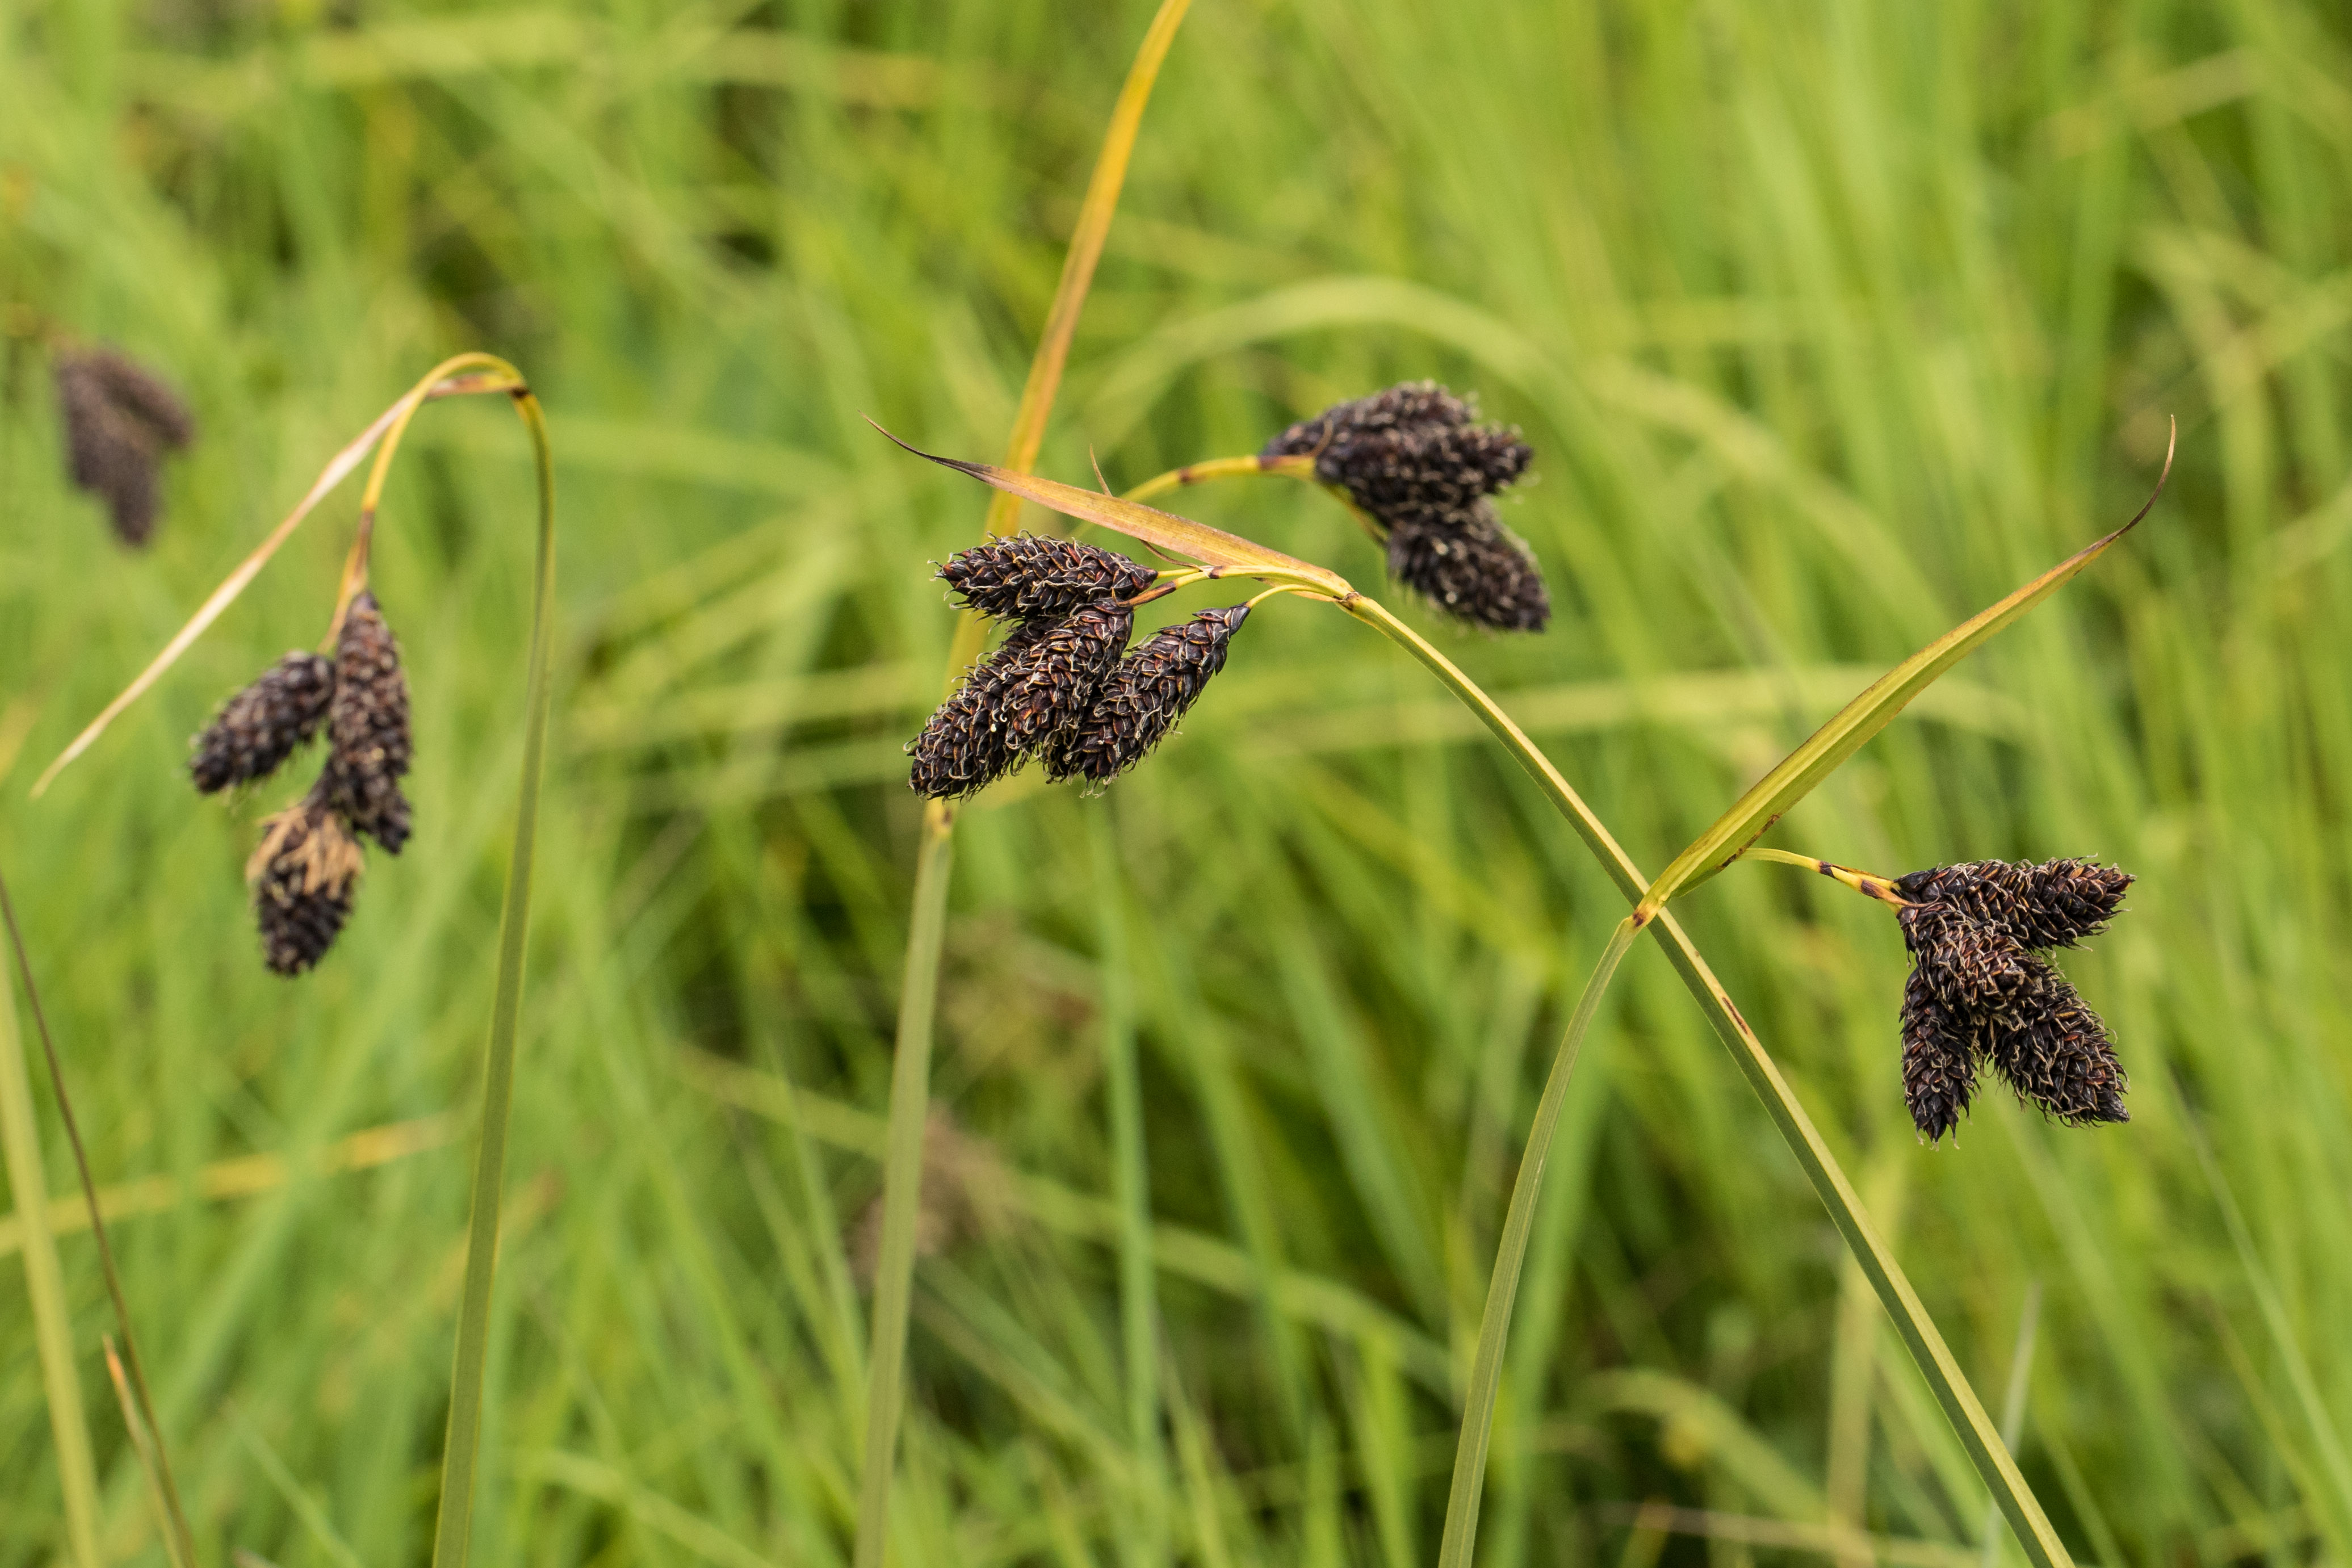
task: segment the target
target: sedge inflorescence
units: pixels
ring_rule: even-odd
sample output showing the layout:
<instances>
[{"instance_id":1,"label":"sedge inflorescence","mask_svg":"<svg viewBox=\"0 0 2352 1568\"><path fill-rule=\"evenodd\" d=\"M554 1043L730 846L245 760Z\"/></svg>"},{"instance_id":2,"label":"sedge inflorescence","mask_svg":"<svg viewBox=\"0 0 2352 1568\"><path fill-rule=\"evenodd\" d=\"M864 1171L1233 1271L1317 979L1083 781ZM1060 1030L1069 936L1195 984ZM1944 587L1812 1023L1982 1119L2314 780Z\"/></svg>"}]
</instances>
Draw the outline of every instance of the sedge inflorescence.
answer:
<instances>
[{"instance_id":1,"label":"sedge inflorescence","mask_svg":"<svg viewBox=\"0 0 2352 1568\"><path fill-rule=\"evenodd\" d=\"M1034 757L1044 759L1050 779L1107 783L1163 740L1224 660L1226 645L1248 611L1245 605L1200 612L1183 625L1162 628L1122 659L1132 631L1135 598L1150 589L1157 574L1130 559L1082 542L1021 535L961 552L938 572L965 606L1013 623L1003 644L976 663L909 746L912 789L929 799L969 796Z\"/></svg>"},{"instance_id":2,"label":"sedge inflorescence","mask_svg":"<svg viewBox=\"0 0 2352 1568\"><path fill-rule=\"evenodd\" d=\"M95 348L59 353L53 373L66 443L67 473L73 485L106 503L114 533L126 544L142 547L152 538L159 509L160 468L164 453L186 447L195 437L194 419L179 395L153 373L114 349Z\"/></svg>"},{"instance_id":3,"label":"sedge inflorescence","mask_svg":"<svg viewBox=\"0 0 2352 1568\"><path fill-rule=\"evenodd\" d=\"M265 820L259 846L247 867L266 963L275 973L296 975L314 966L332 944L351 912L356 881L363 868L362 837L397 856L410 835L410 808L399 783L412 761L408 695L397 644L373 594L361 593L346 609L332 658L299 650L286 654L254 682L231 697L194 742L189 773L199 792L209 794L267 778L323 730L329 752L318 780L299 801Z\"/></svg>"},{"instance_id":4,"label":"sedge inflorescence","mask_svg":"<svg viewBox=\"0 0 2352 1568\"><path fill-rule=\"evenodd\" d=\"M1534 455L1517 429L1476 423L1475 405L1431 381L1402 384L1338 405L1291 426L1265 446L1262 458L1313 457L1318 479L1342 490L1382 535L1390 574L1449 616L1490 629L1539 632L1549 622L1552 607L1540 569L1528 545L1502 523L1493 499L1523 475Z\"/></svg>"},{"instance_id":5,"label":"sedge inflorescence","mask_svg":"<svg viewBox=\"0 0 2352 1568\"><path fill-rule=\"evenodd\" d=\"M1986 1062L2021 1097L2067 1125L2126 1121L2127 1079L2105 1026L2043 952L2073 946L2105 928L2135 879L2126 872L2077 858L2040 863L1970 862L1920 870L1893 880L1905 942L1914 959L1900 1013L1905 1095L1917 1129L1932 1142L1953 1130L1971 1101L1979 1066Z\"/></svg>"}]
</instances>

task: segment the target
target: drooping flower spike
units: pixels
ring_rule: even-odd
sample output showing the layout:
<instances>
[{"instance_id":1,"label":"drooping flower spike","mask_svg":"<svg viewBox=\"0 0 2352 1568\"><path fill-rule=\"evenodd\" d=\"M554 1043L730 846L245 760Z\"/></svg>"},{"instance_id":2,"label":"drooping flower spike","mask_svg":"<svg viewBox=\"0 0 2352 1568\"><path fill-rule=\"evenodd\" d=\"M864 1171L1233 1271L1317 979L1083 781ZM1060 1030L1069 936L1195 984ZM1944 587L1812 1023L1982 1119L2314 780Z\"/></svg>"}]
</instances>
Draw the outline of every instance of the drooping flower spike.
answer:
<instances>
[{"instance_id":1,"label":"drooping flower spike","mask_svg":"<svg viewBox=\"0 0 2352 1568\"><path fill-rule=\"evenodd\" d=\"M1524 474L1533 452L1516 429L1475 424L1475 407L1432 381L1402 384L1339 405L1293 426L1265 446L1264 458L1313 457L1318 479L1343 490L1384 537L1391 575L1456 619L1498 630L1539 631L1549 622L1550 604L1539 567L1527 546L1501 524L1491 500Z\"/></svg>"},{"instance_id":2,"label":"drooping flower spike","mask_svg":"<svg viewBox=\"0 0 2352 1568\"><path fill-rule=\"evenodd\" d=\"M68 476L77 487L106 502L114 533L126 544L141 547L152 537L159 509L160 470L163 454L188 447L195 434L194 420L178 394L150 371L113 349L97 348L59 353L53 370L66 442Z\"/></svg>"},{"instance_id":3,"label":"drooping flower spike","mask_svg":"<svg viewBox=\"0 0 2352 1568\"><path fill-rule=\"evenodd\" d=\"M1901 1012L1906 1097L1916 1126L1932 1142L1953 1130L1969 1105L1979 1063L1985 1060L2021 1098L2068 1125L2126 1121L2127 1078L2104 1024L2041 952L2073 946L2105 928L2134 879L2126 872L2071 858L2035 864L1990 861L1932 868L1885 884L1900 903L1898 919L1914 962Z\"/></svg>"}]
</instances>

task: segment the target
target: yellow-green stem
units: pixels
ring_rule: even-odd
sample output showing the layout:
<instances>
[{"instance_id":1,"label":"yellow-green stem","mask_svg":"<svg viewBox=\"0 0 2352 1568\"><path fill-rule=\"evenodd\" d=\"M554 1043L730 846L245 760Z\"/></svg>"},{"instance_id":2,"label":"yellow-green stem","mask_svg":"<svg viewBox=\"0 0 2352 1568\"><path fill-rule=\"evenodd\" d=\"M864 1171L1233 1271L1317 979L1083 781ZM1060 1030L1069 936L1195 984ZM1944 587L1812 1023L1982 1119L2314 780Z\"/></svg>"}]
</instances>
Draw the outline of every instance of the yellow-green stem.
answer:
<instances>
[{"instance_id":1,"label":"yellow-green stem","mask_svg":"<svg viewBox=\"0 0 2352 1568\"><path fill-rule=\"evenodd\" d=\"M1612 976L1643 928L1630 916L1619 923L1585 987L1556 1052L1513 1186L1480 1325L1455 1456L1439 1558L1439 1568L1468 1568L1472 1556L1508 1328L1550 1147L1580 1046Z\"/></svg>"},{"instance_id":2,"label":"yellow-green stem","mask_svg":"<svg viewBox=\"0 0 2352 1568\"><path fill-rule=\"evenodd\" d=\"M1775 848L1749 846L1734 858L1793 866L1828 877L1866 897L1898 907L1907 904L1895 887L1894 879L1853 868L1816 858Z\"/></svg>"},{"instance_id":3,"label":"yellow-green stem","mask_svg":"<svg viewBox=\"0 0 2352 1568\"><path fill-rule=\"evenodd\" d=\"M35 1322L36 1339L58 1458L68 1545L76 1568L103 1568L99 1542L98 1489L86 1415L75 1365L70 1313L47 1217L47 1191L29 1081L16 1013L13 984L0 974L0 1137L22 1234L21 1247Z\"/></svg>"},{"instance_id":4,"label":"yellow-green stem","mask_svg":"<svg viewBox=\"0 0 2352 1568\"><path fill-rule=\"evenodd\" d=\"M1667 956L1707 1016L1803 1169L1885 1310L2035 1568L2071 1568L2072 1559L2023 1479L1993 1424L1889 1248L1877 1236L1846 1175L1769 1056L1673 915L1661 910L1653 917ZM1497 705L1446 657L1376 602L1358 595L1341 602L1345 609L1403 647L1434 673L1507 746L1565 816L1639 914L1649 880L1546 756Z\"/></svg>"},{"instance_id":5,"label":"yellow-green stem","mask_svg":"<svg viewBox=\"0 0 2352 1568\"><path fill-rule=\"evenodd\" d=\"M889 1487L899 1415L928 1114L928 1084L939 971L952 854L953 809L935 801L926 812L906 956L888 1111L883 1190L883 1222L876 1275L856 1568L880 1568L887 1535Z\"/></svg>"},{"instance_id":6,"label":"yellow-green stem","mask_svg":"<svg viewBox=\"0 0 2352 1568\"><path fill-rule=\"evenodd\" d=\"M925 810L901 998L884 1174L884 1230L877 1265L855 1568L879 1568L884 1559L915 1250L914 1220L919 1191L937 973L951 862L952 807L932 801ZM1004 468L1023 474L1033 468L1154 84L1191 0L1162 0L1140 44L1113 110L1008 440ZM969 609L961 615L946 667L950 688L979 656L986 637L983 618ZM1011 534L1018 524L1020 500L1003 491L992 499L984 527L990 538Z\"/></svg>"},{"instance_id":7,"label":"yellow-green stem","mask_svg":"<svg viewBox=\"0 0 2352 1568\"><path fill-rule=\"evenodd\" d=\"M525 690L525 729L518 805L501 914L492 1015L485 1061L481 1139L477 1156L434 1553L435 1568L463 1568L469 1550L507 1141L510 1116L540 794L549 714L554 549L553 474L543 412L529 390L510 394L532 440L540 503ZM444 366L425 384L448 372Z\"/></svg>"},{"instance_id":8,"label":"yellow-green stem","mask_svg":"<svg viewBox=\"0 0 2352 1568\"><path fill-rule=\"evenodd\" d=\"M1251 455L1206 459L1163 472L1123 492L1122 499L1140 502L1169 491L1221 479L1269 474L1311 479L1314 475L1314 459L1308 457L1270 458Z\"/></svg>"}]
</instances>

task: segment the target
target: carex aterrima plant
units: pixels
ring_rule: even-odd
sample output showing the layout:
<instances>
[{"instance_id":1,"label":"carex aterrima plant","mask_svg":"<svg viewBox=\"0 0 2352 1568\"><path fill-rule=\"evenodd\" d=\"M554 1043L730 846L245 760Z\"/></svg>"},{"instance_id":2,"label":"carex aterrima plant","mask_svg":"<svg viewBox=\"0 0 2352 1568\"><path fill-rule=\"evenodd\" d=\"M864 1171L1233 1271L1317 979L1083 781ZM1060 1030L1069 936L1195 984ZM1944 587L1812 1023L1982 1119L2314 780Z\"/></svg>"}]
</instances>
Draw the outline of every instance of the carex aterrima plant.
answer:
<instances>
[{"instance_id":1,"label":"carex aterrima plant","mask_svg":"<svg viewBox=\"0 0 2352 1568\"><path fill-rule=\"evenodd\" d=\"M438 364L332 458L289 515L228 576L152 662L44 772L32 790L37 797L232 605L330 491L374 452L341 581L331 596L327 630L320 649L289 651L227 700L193 745L188 774L202 794L246 789L276 775L307 745L324 742L319 773L305 793L262 821L247 871L267 966L289 976L312 969L335 942L351 913L367 844L397 857L412 835L412 809L401 784L413 763L409 694L398 642L370 584L371 552L380 503L394 457L412 418L427 401L498 393L510 398L532 441L538 492L531 620L525 660L520 793L505 883L483 1095L434 1551L440 1568L462 1565L469 1549L506 1145L511 1101L537 817L548 718L554 557L552 468L542 410L515 367L488 354L466 353ZM161 1464L161 1435L132 1423L133 1440Z\"/></svg>"},{"instance_id":2,"label":"carex aterrima plant","mask_svg":"<svg viewBox=\"0 0 2352 1568\"><path fill-rule=\"evenodd\" d=\"M1955 1129L1985 1063L2028 1101L2065 1124L2123 1121L2126 1076L2102 1023L2042 953L2093 935L2115 913L2131 878L2082 859L1943 866L1890 880L1757 844L1761 835L1942 672L2095 560L2154 506L1921 650L1867 689L1764 777L1655 879L1645 879L1558 770L1477 685L1428 641L1332 571L1142 503L1142 497L1212 479L1275 472L1317 480L1348 504L1384 545L1391 575L1448 616L1490 629L1534 632L1549 622L1549 598L1533 554L1494 517L1494 496L1525 474L1533 454L1517 432L1475 424L1471 405L1432 383L1412 383L1340 405L1289 428L1252 458L1212 458L1168 472L1118 498L973 461L931 458L998 489L1134 538L1182 565L1153 572L1092 545L1018 536L964 551L939 571L970 610L1013 623L996 651L975 660L910 748L913 788L937 804L966 796L1035 758L1051 777L1101 784L1161 742L1226 658L1234 631L1255 605L1281 595L1319 600L1372 626L1418 657L1513 750L1633 902L1579 1000L1548 1079L1510 1200L1470 1373L1439 1568L1469 1568L1508 1322L1549 1147L1578 1050L1609 983L1633 942L1653 926L1801 1161L2032 1561L2053 1568L2070 1559L1990 1420L1801 1103L1665 905L1743 857L1807 865L1894 906L1915 965L1895 1023L1914 1121L1930 1143ZM1165 628L1118 660L1135 608L1178 588L1233 576L1270 584L1252 600Z\"/></svg>"},{"instance_id":3,"label":"carex aterrima plant","mask_svg":"<svg viewBox=\"0 0 2352 1568\"><path fill-rule=\"evenodd\" d=\"M105 503L115 536L127 545L142 548L152 537L160 510L161 470L164 455L188 447L196 434L194 418L178 392L156 373L112 347L66 345L55 351L52 369L65 444L66 471L70 483Z\"/></svg>"}]
</instances>

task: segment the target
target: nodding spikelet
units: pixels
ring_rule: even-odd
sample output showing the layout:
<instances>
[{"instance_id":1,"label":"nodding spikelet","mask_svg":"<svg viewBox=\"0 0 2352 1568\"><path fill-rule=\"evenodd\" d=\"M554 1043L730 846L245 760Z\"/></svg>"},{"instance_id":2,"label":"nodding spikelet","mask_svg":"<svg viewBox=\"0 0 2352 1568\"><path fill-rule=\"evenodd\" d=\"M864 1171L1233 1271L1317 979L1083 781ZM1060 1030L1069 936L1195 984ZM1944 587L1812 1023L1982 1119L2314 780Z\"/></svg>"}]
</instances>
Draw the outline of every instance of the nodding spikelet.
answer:
<instances>
[{"instance_id":1,"label":"nodding spikelet","mask_svg":"<svg viewBox=\"0 0 2352 1568\"><path fill-rule=\"evenodd\" d=\"M2061 993L2035 1016L1993 1034L1989 1053L1995 1069L2019 1096L2066 1125L2128 1122L2129 1115L2122 1097L2129 1083L2103 1023L2072 988L2063 984Z\"/></svg>"},{"instance_id":2,"label":"nodding spikelet","mask_svg":"<svg viewBox=\"0 0 2352 1568\"><path fill-rule=\"evenodd\" d=\"M2038 864L1993 860L1957 864L1916 871L1897 879L1895 886L1902 896L1916 902L1940 902L2001 931L2030 950L2071 947L2102 931L2117 910L2135 877L2126 872L2081 858L2063 858Z\"/></svg>"},{"instance_id":3,"label":"nodding spikelet","mask_svg":"<svg viewBox=\"0 0 2352 1568\"><path fill-rule=\"evenodd\" d=\"M913 760L909 786L925 798L950 799L971 795L1010 771L1022 758L1007 729L999 722L999 695L1007 685L1019 679L1027 663L1058 623L1033 619L1017 624L1000 647L977 663L906 749Z\"/></svg>"},{"instance_id":4,"label":"nodding spikelet","mask_svg":"<svg viewBox=\"0 0 2352 1568\"><path fill-rule=\"evenodd\" d=\"M1081 721L1060 734L1043 752L1049 779L1083 778L1096 784L1106 783L1140 760L1167 735L1225 662L1231 638L1250 611L1247 605L1198 611L1189 621L1158 630L1110 671Z\"/></svg>"},{"instance_id":5,"label":"nodding spikelet","mask_svg":"<svg viewBox=\"0 0 2352 1568\"><path fill-rule=\"evenodd\" d=\"M291 976L310 969L331 947L351 912L352 893L363 863L362 853L341 814L330 805L321 788L315 787L301 802L264 820L262 841L247 867L265 959L272 972Z\"/></svg>"},{"instance_id":6,"label":"nodding spikelet","mask_svg":"<svg viewBox=\"0 0 2352 1568\"><path fill-rule=\"evenodd\" d=\"M335 661L316 654L298 649L286 654L257 679L227 700L211 724L195 738L189 767L196 789L206 794L262 778L275 772L298 747L310 740L325 721L336 689Z\"/></svg>"},{"instance_id":7,"label":"nodding spikelet","mask_svg":"<svg viewBox=\"0 0 2352 1568\"><path fill-rule=\"evenodd\" d=\"M2036 1014L2054 987L2064 984L2048 963L2023 950L2013 939L1941 903L1905 907L1898 915L1905 940L1927 986L1945 1005L1971 1019L2013 1021Z\"/></svg>"},{"instance_id":8,"label":"nodding spikelet","mask_svg":"<svg viewBox=\"0 0 2352 1568\"><path fill-rule=\"evenodd\" d=\"M143 545L152 536L158 510L159 467L163 452L186 447L194 436L194 420L176 393L152 373L114 350L96 349L59 354L54 373L66 439L68 477L77 487L106 502L114 531L126 544Z\"/></svg>"},{"instance_id":9,"label":"nodding spikelet","mask_svg":"<svg viewBox=\"0 0 2352 1568\"><path fill-rule=\"evenodd\" d=\"M1135 615L1131 606L1117 602L1082 606L1066 619L1051 624L1034 642L1033 651L1008 672L994 692L993 719L1015 755L1033 754L1080 722L1127 646Z\"/></svg>"},{"instance_id":10,"label":"nodding spikelet","mask_svg":"<svg viewBox=\"0 0 2352 1568\"><path fill-rule=\"evenodd\" d=\"M1406 384L1333 408L1286 430L1266 445L1265 457L1314 455L1318 479L1340 488L1384 530L1458 522L1481 499L1494 495L1523 475L1533 453L1516 429L1472 424L1475 407L1433 383Z\"/></svg>"},{"instance_id":11,"label":"nodding spikelet","mask_svg":"<svg viewBox=\"0 0 2352 1568\"><path fill-rule=\"evenodd\" d=\"M1064 617L1088 605L1134 596L1152 585L1155 571L1126 556L1076 541L1022 534L960 552L940 567L937 575L947 583L961 604L992 617L1016 619Z\"/></svg>"},{"instance_id":12,"label":"nodding spikelet","mask_svg":"<svg viewBox=\"0 0 2352 1568\"><path fill-rule=\"evenodd\" d=\"M412 754L408 692L396 643L373 595L362 592L351 604L339 637L336 659L339 677L330 712L331 752L321 782L329 803L344 816L352 828L373 838L388 852L397 856L411 832L411 812L398 782L409 771Z\"/></svg>"},{"instance_id":13,"label":"nodding spikelet","mask_svg":"<svg viewBox=\"0 0 2352 1568\"><path fill-rule=\"evenodd\" d=\"M1900 1016L1903 1047L1902 1073L1906 1101L1918 1131L1932 1143L1954 1130L1973 1098L1977 1074L1978 1031L1964 1016L1946 1006L1937 996L1921 971L1915 968L1907 978Z\"/></svg>"},{"instance_id":14,"label":"nodding spikelet","mask_svg":"<svg viewBox=\"0 0 2352 1568\"><path fill-rule=\"evenodd\" d=\"M1540 568L1526 543L1501 523L1489 502L1481 500L1470 512L1449 522L1399 524L1390 532L1386 550L1391 577L1424 597L1434 608L1465 622L1497 630L1536 632L1547 626L1552 610Z\"/></svg>"}]
</instances>

